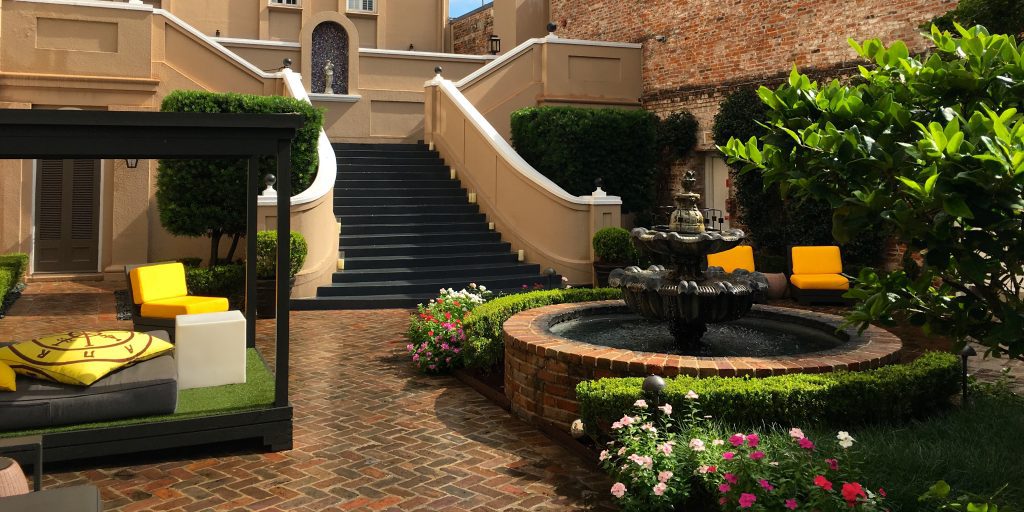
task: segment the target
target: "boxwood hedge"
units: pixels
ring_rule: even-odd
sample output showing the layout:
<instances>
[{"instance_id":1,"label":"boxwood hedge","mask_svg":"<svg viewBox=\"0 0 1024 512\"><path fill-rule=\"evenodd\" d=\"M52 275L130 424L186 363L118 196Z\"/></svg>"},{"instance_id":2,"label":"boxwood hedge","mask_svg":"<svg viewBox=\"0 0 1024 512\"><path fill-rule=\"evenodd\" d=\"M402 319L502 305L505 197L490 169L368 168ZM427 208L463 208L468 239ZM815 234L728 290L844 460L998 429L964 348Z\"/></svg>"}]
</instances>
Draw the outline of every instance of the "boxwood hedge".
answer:
<instances>
[{"instance_id":1,"label":"boxwood hedge","mask_svg":"<svg viewBox=\"0 0 1024 512\"><path fill-rule=\"evenodd\" d=\"M12 253L14 254L0 255L0 308L1 308L8 293L17 286L28 267L28 258L27 254L21 253Z\"/></svg>"},{"instance_id":2,"label":"boxwood hedge","mask_svg":"<svg viewBox=\"0 0 1024 512\"><path fill-rule=\"evenodd\" d=\"M679 410L685 410L687 391L693 390L700 395L699 403L700 413L729 424L744 425L778 424L786 427L813 424L848 425L873 422L894 422L922 416L948 405L950 397L959 390L959 361L953 354L930 351L911 363L857 372L836 372L820 374L793 374L755 379L743 377L724 378L720 377L700 378L680 376L667 380L662 399ZM630 411L633 403L642 396L642 378L606 378L580 383L576 389L582 418L589 433L597 434Z\"/></svg>"},{"instance_id":3,"label":"boxwood hedge","mask_svg":"<svg viewBox=\"0 0 1024 512\"><path fill-rule=\"evenodd\" d=\"M463 349L464 362L466 367L485 371L497 368L503 363L504 349L502 334L502 325L513 315L525 310L554 304L621 299L621 293L619 289L606 288L590 289L580 288L562 289L538 291L499 297L475 308L464 322L464 329L468 340Z\"/></svg>"}]
</instances>

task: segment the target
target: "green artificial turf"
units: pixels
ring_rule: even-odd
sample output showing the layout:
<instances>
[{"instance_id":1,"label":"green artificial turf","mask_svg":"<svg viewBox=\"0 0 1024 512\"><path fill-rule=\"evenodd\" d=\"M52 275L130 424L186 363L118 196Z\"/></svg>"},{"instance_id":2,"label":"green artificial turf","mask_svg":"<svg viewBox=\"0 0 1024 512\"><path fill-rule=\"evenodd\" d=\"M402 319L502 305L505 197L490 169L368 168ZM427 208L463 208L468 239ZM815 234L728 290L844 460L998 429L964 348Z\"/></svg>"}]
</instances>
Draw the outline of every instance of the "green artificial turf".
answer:
<instances>
[{"instance_id":1,"label":"green artificial turf","mask_svg":"<svg viewBox=\"0 0 1024 512\"><path fill-rule=\"evenodd\" d=\"M49 428L0 433L0 438L74 431L80 430L178 420L196 417L264 408L272 404L274 400L274 376L269 370L256 349L250 348L247 352L247 383L181 390L178 394L178 402L175 414L124 419L113 421L73 425Z\"/></svg>"}]
</instances>

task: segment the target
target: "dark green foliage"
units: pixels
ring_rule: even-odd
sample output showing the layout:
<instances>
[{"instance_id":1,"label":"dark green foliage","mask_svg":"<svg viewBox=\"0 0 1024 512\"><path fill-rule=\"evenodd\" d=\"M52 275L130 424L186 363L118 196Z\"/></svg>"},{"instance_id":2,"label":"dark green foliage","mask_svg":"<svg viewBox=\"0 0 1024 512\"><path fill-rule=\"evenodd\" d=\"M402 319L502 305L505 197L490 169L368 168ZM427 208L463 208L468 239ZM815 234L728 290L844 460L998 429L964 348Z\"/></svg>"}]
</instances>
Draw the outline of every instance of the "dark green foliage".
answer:
<instances>
[{"instance_id":1,"label":"dark green foliage","mask_svg":"<svg viewBox=\"0 0 1024 512\"><path fill-rule=\"evenodd\" d=\"M811 198L797 199L784 199L778 183L764 184L760 173L733 173L738 215L756 245L755 256L760 260L757 269L768 272L785 272L787 247L801 245L836 245L831 226L832 208L827 202ZM714 120L713 132L716 144L723 145L731 138L743 140L764 135L767 131L760 123L767 122L767 108L752 88L737 90L725 97ZM886 235L883 230L862 234L848 243L840 244L846 272L856 274L863 266L877 266L882 260Z\"/></svg>"},{"instance_id":2,"label":"dark green foliage","mask_svg":"<svg viewBox=\"0 0 1024 512\"><path fill-rule=\"evenodd\" d=\"M190 295L221 297L228 297L231 309L240 309L244 301L245 283L245 272L244 265L238 264L227 264L210 267L186 267L186 283Z\"/></svg>"},{"instance_id":3,"label":"dark green foliage","mask_svg":"<svg viewBox=\"0 0 1024 512\"><path fill-rule=\"evenodd\" d=\"M562 107L533 107L514 111L511 116L512 143L518 153L542 174L573 195L587 195L593 191L595 179L602 178L604 190L623 198L623 210L627 212L649 210L653 204L657 174L658 152L657 142L658 120L654 114L643 110L593 109Z\"/></svg>"},{"instance_id":4,"label":"dark green foliage","mask_svg":"<svg viewBox=\"0 0 1024 512\"><path fill-rule=\"evenodd\" d=\"M192 268L201 266L202 258L196 257L185 257L177 259L177 261L183 264L187 268Z\"/></svg>"},{"instance_id":5,"label":"dark green foliage","mask_svg":"<svg viewBox=\"0 0 1024 512\"><path fill-rule=\"evenodd\" d=\"M821 374L797 374L767 377L762 379L681 376L668 380L663 394L664 400L680 410L686 410L686 393L692 389L700 396L701 414L710 415L718 421L739 426L757 426L764 423L791 426L814 424L848 426L863 423L901 421L924 416L948 405L950 397L959 390L959 360L950 353L931 352L906 365L896 365L860 372L837 372ZM629 411L636 399L642 398L642 378L609 378L579 383L576 390L582 418L589 432L598 433Z\"/></svg>"},{"instance_id":6,"label":"dark green foliage","mask_svg":"<svg viewBox=\"0 0 1024 512\"><path fill-rule=\"evenodd\" d=\"M659 121L657 129L658 146L667 160L676 160L685 158L690 153L697 143L697 136L699 128L699 123L693 114L688 111L684 110L671 114Z\"/></svg>"},{"instance_id":7,"label":"dark green foliage","mask_svg":"<svg viewBox=\"0 0 1024 512\"><path fill-rule=\"evenodd\" d=\"M631 241L629 231L619 227L609 227L596 231L592 241L596 259L603 263L607 263L635 265L638 259L638 253Z\"/></svg>"},{"instance_id":8,"label":"dark green foliage","mask_svg":"<svg viewBox=\"0 0 1024 512\"><path fill-rule=\"evenodd\" d=\"M1018 41L1024 33L1024 0L961 0L956 8L922 25L921 28L926 31L930 30L930 25L935 24L940 30L954 31L954 22L966 27L971 27L977 25L983 25L992 33L1014 35L1018 36Z\"/></svg>"},{"instance_id":9,"label":"dark green foliage","mask_svg":"<svg viewBox=\"0 0 1024 512\"><path fill-rule=\"evenodd\" d=\"M261 231L257 233L257 259L256 270L258 279L273 279L276 275L277 241L277 233L274 229L267 231ZM289 254L290 261L289 278L294 277L303 266L308 252L308 246L302 234L296 231L291 231Z\"/></svg>"},{"instance_id":10,"label":"dark green foliage","mask_svg":"<svg viewBox=\"0 0 1024 512\"><path fill-rule=\"evenodd\" d=\"M525 310L554 304L621 299L621 293L619 289L605 288L594 289L578 288L570 289L544 290L500 297L476 307L464 321L463 327L468 340L462 350L466 367L487 371L500 367L504 357L504 347L502 335L502 327L505 321L515 314Z\"/></svg>"},{"instance_id":11,"label":"dark green foliage","mask_svg":"<svg viewBox=\"0 0 1024 512\"><path fill-rule=\"evenodd\" d=\"M4 299L15 287L19 285L28 267L28 255L23 253L12 253L14 254L0 255L0 308L4 303Z\"/></svg>"},{"instance_id":12,"label":"dark green foliage","mask_svg":"<svg viewBox=\"0 0 1024 512\"><path fill-rule=\"evenodd\" d=\"M882 275L865 269L848 296L859 300L856 308L846 319L859 326L903 318L927 331L952 337L959 346L971 338L989 347L991 355L1024 355L1024 135L1024 49L1012 36L989 34L984 27L958 28L956 35L933 28L928 37L935 47L934 52L914 57L901 40L887 46L877 39L849 43L860 56L876 65L861 68L861 79L846 85L837 81L819 84L794 68L787 82L774 90L763 87L757 92L769 109L769 133L758 139L731 139L720 149L747 172L758 172L766 183L776 183L793 197L827 201L833 208L832 233L840 241L865 233L889 232L907 247L907 254L922 254L922 262L906 259L902 270Z\"/></svg>"},{"instance_id":13,"label":"dark green foliage","mask_svg":"<svg viewBox=\"0 0 1024 512\"><path fill-rule=\"evenodd\" d=\"M161 160L157 182L157 202L162 225L173 235L194 237L211 236L210 266L216 264L220 236L232 236L232 250L236 245L239 237L245 234L245 217L247 160ZM179 90L168 94L162 102L161 110L171 112L232 113L296 113L305 120L291 146L292 186L295 194L308 187L316 174L318 163L317 145L323 118L322 112L308 103L291 98ZM272 157L260 160L260 176L276 173L276 162Z\"/></svg>"}]
</instances>

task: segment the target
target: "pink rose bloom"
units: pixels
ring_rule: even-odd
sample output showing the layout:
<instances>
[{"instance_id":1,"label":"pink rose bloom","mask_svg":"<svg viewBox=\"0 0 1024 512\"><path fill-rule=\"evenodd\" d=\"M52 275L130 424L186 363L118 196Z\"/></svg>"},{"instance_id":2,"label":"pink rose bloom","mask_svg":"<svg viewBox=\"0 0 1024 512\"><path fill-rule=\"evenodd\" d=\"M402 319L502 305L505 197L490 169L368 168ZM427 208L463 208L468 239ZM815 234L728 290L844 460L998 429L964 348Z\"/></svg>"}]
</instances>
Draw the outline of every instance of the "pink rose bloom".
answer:
<instances>
[{"instance_id":1,"label":"pink rose bloom","mask_svg":"<svg viewBox=\"0 0 1024 512\"><path fill-rule=\"evenodd\" d=\"M724 445L724 441L720 439L716 439L712 441L712 445L715 446L720 446Z\"/></svg>"},{"instance_id":2,"label":"pink rose bloom","mask_svg":"<svg viewBox=\"0 0 1024 512\"><path fill-rule=\"evenodd\" d=\"M641 399L639 399L634 403L634 407L637 407L641 409L647 409L648 405L645 400Z\"/></svg>"},{"instance_id":3,"label":"pink rose bloom","mask_svg":"<svg viewBox=\"0 0 1024 512\"><path fill-rule=\"evenodd\" d=\"M731 452L724 452L722 455L724 460L731 460L735 457L735 453Z\"/></svg>"},{"instance_id":4,"label":"pink rose bloom","mask_svg":"<svg viewBox=\"0 0 1024 512\"><path fill-rule=\"evenodd\" d=\"M828 459L824 459L830 469L836 472L839 468L837 459L832 458Z\"/></svg>"},{"instance_id":5,"label":"pink rose bloom","mask_svg":"<svg viewBox=\"0 0 1024 512\"><path fill-rule=\"evenodd\" d=\"M813 480L814 485L819 487L827 491L831 491L833 488L833 484L827 478L822 475L816 475Z\"/></svg>"},{"instance_id":6,"label":"pink rose bloom","mask_svg":"<svg viewBox=\"0 0 1024 512\"><path fill-rule=\"evenodd\" d=\"M700 474L707 474L710 470L711 467L706 465L702 465L697 468L697 472Z\"/></svg>"},{"instance_id":7,"label":"pink rose bloom","mask_svg":"<svg viewBox=\"0 0 1024 512\"><path fill-rule=\"evenodd\" d=\"M791 510L795 510L798 506L798 505L795 499L787 499L785 502L785 507Z\"/></svg>"},{"instance_id":8,"label":"pink rose bloom","mask_svg":"<svg viewBox=\"0 0 1024 512\"><path fill-rule=\"evenodd\" d=\"M623 426L627 426L633 423L634 419L628 415L624 415L619 421Z\"/></svg>"},{"instance_id":9,"label":"pink rose bloom","mask_svg":"<svg viewBox=\"0 0 1024 512\"><path fill-rule=\"evenodd\" d=\"M813 450L814 448L814 444L809 439L805 438L800 438L798 442L799 446L802 448L809 450Z\"/></svg>"},{"instance_id":10,"label":"pink rose bloom","mask_svg":"<svg viewBox=\"0 0 1024 512\"><path fill-rule=\"evenodd\" d=\"M765 479L762 479L758 482L761 487L767 491L771 491L775 488Z\"/></svg>"},{"instance_id":11,"label":"pink rose bloom","mask_svg":"<svg viewBox=\"0 0 1024 512\"><path fill-rule=\"evenodd\" d=\"M766 454L762 451L756 451L750 454L750 458L753 460L760 460L764 458Z\"/></svg>"},{"instance_id":12,"label":"pink rose bloom","mask_svg":"<svg viewBox=\"0 0 1024 512\"><path fill-rule=\"evenodd\" d=\"M608 450L602 450L599 456L599 461L603 461L609 458L609 454Z\"/></svg>"},{"instance_id":13,"label":"pink rose bloom","mask_svg":"<svg viewBox=\"0 0 1024 512\"><path fill-rule=\"evenodd\" d=\"M616 482L612 487L610 492L617 498L622 498L627 490L625 485L620 482Z\"/></svg>"},{"instance_id":14,"label":"pink rose bloom","mask_svg":"<svg viewBox=\"0 0 1024 512\"><path fill-rule=\"evenodd\" d=\"M794 439L803 439L805 436L802 430L798 428L791 428L789 432L789 435Z\"/></svg>"},{"instance_id":15,"label":"pink rose bloom","mask_svg":"<svg viewBox=\"0 0 1024 512\"><path fill-rule=\"evenodd\" d=\"M664 483L659 483L652 487L653 493L657 496L662 496L667 488L667 485Z\"/></svg>"},{"instance_id":16,"label":"pink rose bloom","mask_svg":"<svg viewBox=\"0 0 1024 512\"><path fill-rule=\"evenodd\" d=\"M658 449L660 451L666 455L671 455L671 454L673 450L672 445L669 443L663 443L665 444L659 446Z\"/></svg>"},{"instance_id":17,"label":"pink rose bloom","mask_svg":"<svg viewBox=\"0 0 1024 512\"><path fill-rule=\"evenodd\" d=\"M734 434L729 438L729 442L735 447L739 447L744 443L745 437L743 434Z\"/></svg>"},{"instance_id":18,"label":"pink rose bloom","mask_svg":"<svg viewBox=\"0 0 1024 512\"><path fill-rule=\"evenodd\" d=\"M746 436L746 440L748 444L751 448L755 448L758 446L760 439L756 432Z\"/></svg>"},{"instance_id":19,"label":"pink rose bloom","mask_svg":"<svg viewBox=\"0 0 1024 512\"><path fill-rule=\"evenodd\" d=\"M749 493L742 493L738 501L741 508L750 508L756 501L756 495Z\"/></svg>"},{"instance_id":20,"label":"pink rose bloom","mask_svg":"<svg viewBox=\"0 0 1024 512\"><path fill-rule=\"evenodd\" d=\"M674 476L673 472L669 471L661 471L663 472L659 472L658 477L659 482L664 483L666 482Z\"/></svg>"},{"instance_id":21,"label":"pink rose bloom","mask_svg":"<svg viewBox=\"0 0 1024 512\"><path fill-rule=\"evenodd\" d=\"M730 491L731 490L731 486L730 485L726 483L721 483L718 488L721 493L726 493Z\"/></svg>"},{"instance_id":22,"label":"pink rose bloom","mask_svg":"<svg viewBox=\"0 0 1024 512\"><path fill-rule=\"evenodd\" d=\"M666 404L658 408L666 415L671 415L672 413L672 408L671 404Z\"/></svg>"},{"instance_id":23,"label":"pink rose bloom","mask_svg":"<svg viewBox=\"0 0 1024 512\"><path fill-rule=\"evenodd\" d=\"M625 448L624 446L620 448L617 453L619 456L623 455L626 451L626 446Z\"/></svg>"},{"instance_id":24,"label":"pink rose bloom","mask_svg":"<svg viewBox=\"0 0 1024 512\"><path fill-rule=\"evenodd\" d=\"M705 445L703 441L697 438L695 438L690 440L689 447L694 451L700 452L705 450Z\"/></svg>"},{"instance_id":25,"label":"pink rose bloom","mask_svg":"<svg viewBox=\"0 0 1024 512\"><path fill-rule=\"evenodd\" d=\"M732 484L736 484L738 483L738 479L734 474L730 473L726 473L722 476L726 481Z\"/></svg>"},{"instance_id":26,"label":"pink rose bloom","mask_svg":"<svg viewBox=\"0 0 1024 512\"><path fill-rule=\"evenodd\" d=\"M619 421L615 421L611 426L612 429L621 429L623 426L623 424Z\"/></svg>"}]
</instances>

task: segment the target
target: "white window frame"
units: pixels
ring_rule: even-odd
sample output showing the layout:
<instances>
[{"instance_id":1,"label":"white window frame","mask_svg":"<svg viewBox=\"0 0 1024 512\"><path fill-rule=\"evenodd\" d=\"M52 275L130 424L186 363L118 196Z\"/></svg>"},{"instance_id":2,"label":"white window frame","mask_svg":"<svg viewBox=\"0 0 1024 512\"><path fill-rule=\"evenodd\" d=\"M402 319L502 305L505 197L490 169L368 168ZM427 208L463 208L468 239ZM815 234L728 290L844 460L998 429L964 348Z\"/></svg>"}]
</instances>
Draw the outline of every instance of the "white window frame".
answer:
<instances>
[{"instance_id":1,"label":"white window frame","mask_svg":"<svg viewBox=\"0 0 1024 512\"><path fill-rule=\"evenodd\" d=\"M273 6L294 7L301 7L301 0L268 0L269 5Z\"/></svg>"},{"instance_id":2,"label":"white window frame","mask_svg":"<svg viewBox=\"0 0 1024 512\"><path fill-rule=\"evenodd\" d=\"M377 0L346 0L346 8L347 12L360 13L369 13L373 14L377 13ZM367 3L371 6L368 10L364 7Z\"/></svg>"}]
</instances>

